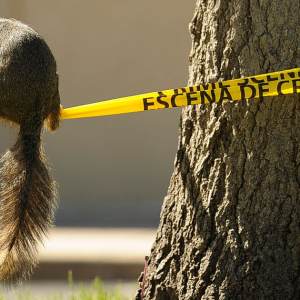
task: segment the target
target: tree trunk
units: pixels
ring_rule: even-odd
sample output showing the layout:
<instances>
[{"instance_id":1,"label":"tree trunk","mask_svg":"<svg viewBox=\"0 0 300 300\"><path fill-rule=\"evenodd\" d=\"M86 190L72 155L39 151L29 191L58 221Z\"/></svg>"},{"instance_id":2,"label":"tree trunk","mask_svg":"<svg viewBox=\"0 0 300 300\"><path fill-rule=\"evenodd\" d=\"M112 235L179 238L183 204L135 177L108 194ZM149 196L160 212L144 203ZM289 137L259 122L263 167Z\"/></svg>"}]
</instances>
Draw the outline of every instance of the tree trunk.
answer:
<instances>
[{"instance_id":1,"label":"tree trunk","mask_svg":"<svg viewBox=\"0 0 300 300\"><path fill-rule=\"evenodd\" d=\"M300 299L300 227L300 168L300 118L299 95L291 95L196 106L183 109L178 149L168 194L164 200L157 237L152 249L147 274L144 299L168 300L197 299ZM282 70L297 67L300 56L300 25L299 20L300 0L197 0L196 11L190 26L192 41L189 84L193 85Z\"/></svg>"}]
</instances>

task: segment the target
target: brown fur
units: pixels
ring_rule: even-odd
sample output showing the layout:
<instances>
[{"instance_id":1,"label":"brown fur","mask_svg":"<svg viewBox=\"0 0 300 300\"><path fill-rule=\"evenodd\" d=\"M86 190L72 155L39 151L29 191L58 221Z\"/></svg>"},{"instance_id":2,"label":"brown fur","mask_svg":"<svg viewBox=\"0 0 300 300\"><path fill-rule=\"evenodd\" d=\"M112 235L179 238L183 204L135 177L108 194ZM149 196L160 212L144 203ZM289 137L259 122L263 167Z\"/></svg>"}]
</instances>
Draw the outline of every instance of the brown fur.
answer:
<instances>
[{"instance_id":1,"label":"brown fur","mask_svg":"<svg viewBox=\"0 0 300 300\"><path fill-rule=\"evenodd\" d=\"M20 130L16 144L1 157L2 168L0 170L0 281L7 284L19 282L23 279L29 277L34 267L37 263L37 245L41 242L51 226L57 201L56 186L42 149L41 136L44 122L52 132L58 128L60 117L60 98L58 88L58 76L56 70L56 62L44 39L29 27L15 20L0 19L0 118L20 125Z\"/></svg>"}]
</instances>

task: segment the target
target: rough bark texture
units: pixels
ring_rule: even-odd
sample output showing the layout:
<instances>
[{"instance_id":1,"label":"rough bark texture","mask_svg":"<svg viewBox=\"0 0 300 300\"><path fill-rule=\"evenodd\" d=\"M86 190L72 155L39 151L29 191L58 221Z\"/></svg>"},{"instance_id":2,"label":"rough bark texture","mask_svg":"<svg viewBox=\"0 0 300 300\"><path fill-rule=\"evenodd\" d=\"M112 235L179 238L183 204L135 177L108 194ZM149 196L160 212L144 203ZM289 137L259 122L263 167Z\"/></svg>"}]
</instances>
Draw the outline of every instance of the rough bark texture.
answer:
<instances>
[{"instance_id":1,"label":"rough bark texture","mask_svg":"<svg viewBox=\"0 0 300 300\"><path fill-rule=\"evenodd\" d=\"M188 299L300 299L300 192L300 107L298 95L259 99L190 107L183 110L178 150L170 186L162 208L160 224L155 242L151 251L145 289L145 299L167 300ZM198 0L194 17L190 25L192 44L190 59L190 85L229 79L292 68L299 66L300 16L300 0Z\"/></svg>"}]
</instances>

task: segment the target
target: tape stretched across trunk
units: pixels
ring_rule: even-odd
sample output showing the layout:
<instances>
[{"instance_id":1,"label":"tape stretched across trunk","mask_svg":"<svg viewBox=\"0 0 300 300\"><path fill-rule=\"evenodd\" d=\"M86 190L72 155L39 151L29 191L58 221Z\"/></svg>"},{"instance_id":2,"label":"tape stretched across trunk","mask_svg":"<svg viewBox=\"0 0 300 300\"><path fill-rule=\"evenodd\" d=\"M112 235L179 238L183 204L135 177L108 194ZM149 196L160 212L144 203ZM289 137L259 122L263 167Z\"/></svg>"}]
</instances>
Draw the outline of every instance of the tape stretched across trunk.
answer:
<instances>
[{"instance_id":1,"label":"tape stretched across trunk","mask_svg":"<svg viewBox=\"0 0 300 300\"><path fill-rule=\"evenodd\" d=\"M168 90L115 99L100 102L61 110L61 119L68 119L90 117L102 116L135 112L193 105L200 104L207 104L216 102L235 101L251 98L259 98L269 96L275 96L296 93L300 93L300 68L287 70L237 79L214 83L211 83L195 86Z\"/></svg>"}]
</instances>

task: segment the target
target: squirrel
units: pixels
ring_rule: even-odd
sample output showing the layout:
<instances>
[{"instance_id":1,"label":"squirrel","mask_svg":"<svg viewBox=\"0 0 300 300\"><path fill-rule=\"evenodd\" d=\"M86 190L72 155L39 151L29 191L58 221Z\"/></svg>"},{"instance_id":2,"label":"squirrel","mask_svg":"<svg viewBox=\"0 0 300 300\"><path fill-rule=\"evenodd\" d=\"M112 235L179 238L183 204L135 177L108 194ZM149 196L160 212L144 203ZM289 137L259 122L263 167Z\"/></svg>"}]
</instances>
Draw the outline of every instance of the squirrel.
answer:
<instances>
[{"instance_id":1,"label":"squirrel","mask_svg":"<svg viewBox=\"0 0 300 300\"><path fill-rule=\"evenodd\" d=\"M45 157L41 140L41 135L45 125L53 132L59 127L61 109L56 62L51 51L42 37L30 27L17 20L0 18L0 119L19 125L19 133L16 142L11 149L6 151L0 161L2 166L0 170L0 282L6 285L17 284L31 275L37 263L38 246L51 228L57 203L57 193L56 184L52 177L51 170Z\"/></svg>"}]
</instances>

